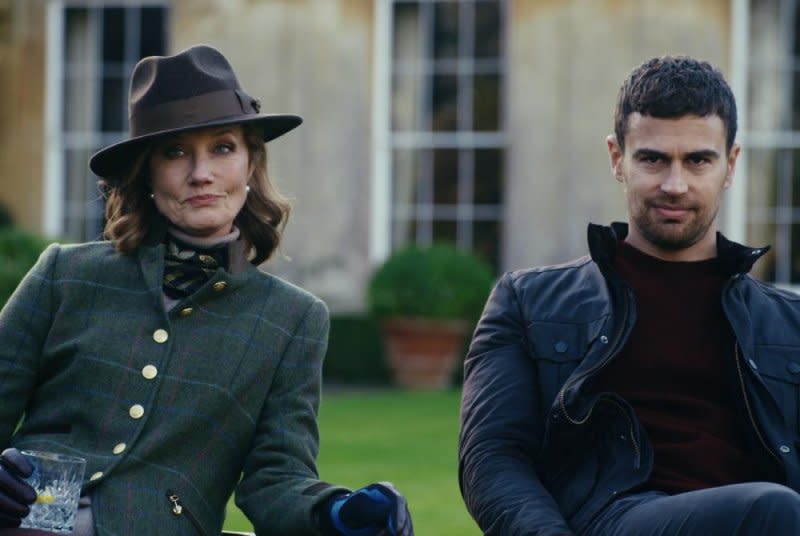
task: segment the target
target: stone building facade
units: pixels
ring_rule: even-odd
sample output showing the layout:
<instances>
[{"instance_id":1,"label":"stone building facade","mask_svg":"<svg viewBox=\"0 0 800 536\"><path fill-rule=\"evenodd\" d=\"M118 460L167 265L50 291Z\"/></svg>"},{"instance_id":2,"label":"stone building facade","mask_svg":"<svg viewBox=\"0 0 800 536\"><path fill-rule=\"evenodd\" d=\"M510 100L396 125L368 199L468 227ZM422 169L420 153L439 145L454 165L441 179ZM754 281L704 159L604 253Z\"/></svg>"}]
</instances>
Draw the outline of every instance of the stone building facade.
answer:
<instances>
[{"instance_id":1,"label":"stone building facade","mask_svg":"<svg viewBox=\"0 0 800 536\"><path fill-rule=\"evenodd\" d=\"M218 47L231 59L245 88L263 102L263 111L300 113L306 120L300 129L268 145L270 173L277 186L295 202L281 257L271 260L268 268L324 297L335 312L363 309L364 284L377 263L402 243L451 240L486 257L498 271L566 260L585 253L585 223L625 218L622 191L611 175L604 139L611 131L616 91L629 70L649 57L667 53L690 54L713 62L726 74L739 98L745 156L722 213L723 231L737 239L777 244L762 276L790 286L800 278L800 214L795 215L795 153L800 141L794 130L800 99L793 98L797 2L789 0L211 0L0 0L0 198L20 225L56 237L77 240L96 238L102 225L102 205L85 162L93 150L124 136L126 75L142 53L172 53L201 41Z\"/></svg>"}]
</instances>

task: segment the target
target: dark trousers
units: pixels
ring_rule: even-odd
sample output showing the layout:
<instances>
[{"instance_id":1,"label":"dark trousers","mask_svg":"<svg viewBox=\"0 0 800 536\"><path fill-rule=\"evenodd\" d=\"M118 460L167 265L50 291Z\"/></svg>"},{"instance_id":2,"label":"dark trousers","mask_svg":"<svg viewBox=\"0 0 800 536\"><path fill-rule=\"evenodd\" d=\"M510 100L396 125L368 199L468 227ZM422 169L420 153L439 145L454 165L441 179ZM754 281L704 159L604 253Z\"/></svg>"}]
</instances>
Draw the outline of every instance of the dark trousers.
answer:
<instances>
[{"instance_id":1,"label":"dark trousers","mask_svg":"<svg viewBox=\"0 0 800 536\"><path fill-rule=\"evenodd\" d=\"M766 482L751 482L723 486L673 495L652 491L623 497L610 504L588 529L582 532L582 536L729 536L800 535L800 494L783 485Z\"/></svg>"}]
</instances>

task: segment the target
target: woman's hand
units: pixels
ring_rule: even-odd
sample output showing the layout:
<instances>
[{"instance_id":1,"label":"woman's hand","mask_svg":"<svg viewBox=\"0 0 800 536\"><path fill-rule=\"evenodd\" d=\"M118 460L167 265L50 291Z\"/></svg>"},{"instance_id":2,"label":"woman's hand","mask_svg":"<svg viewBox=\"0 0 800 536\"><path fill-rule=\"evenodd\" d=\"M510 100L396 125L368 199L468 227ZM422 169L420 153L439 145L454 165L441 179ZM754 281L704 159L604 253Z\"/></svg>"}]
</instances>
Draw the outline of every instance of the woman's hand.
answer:
<instances>
[{"instance_id":1,"label":"woman's hand","mask_svg":"<svg viewBox=\"0 0 800 536\"><path fill-rule=\"evenodd\" d=\"M34 489L22 480L32 474L33 468L29 461L15 448L9 448L0 453L0 528L19 527L22 519L29 514L30 506L36 499L36 493Z\"/></svg>"},{"instance_id":2,"label":"woman's hand","mask_svg":"<svg viewBox=\"0 0 800 536\"><path fill-rule=\"evenodd\" d=\"M329 500L321 517L323 533L332 536L413 536L414 532L411 518L405 498L388 481L369 485L359 489L352 493L336 496Z\"/></svg>"}]
</instances>

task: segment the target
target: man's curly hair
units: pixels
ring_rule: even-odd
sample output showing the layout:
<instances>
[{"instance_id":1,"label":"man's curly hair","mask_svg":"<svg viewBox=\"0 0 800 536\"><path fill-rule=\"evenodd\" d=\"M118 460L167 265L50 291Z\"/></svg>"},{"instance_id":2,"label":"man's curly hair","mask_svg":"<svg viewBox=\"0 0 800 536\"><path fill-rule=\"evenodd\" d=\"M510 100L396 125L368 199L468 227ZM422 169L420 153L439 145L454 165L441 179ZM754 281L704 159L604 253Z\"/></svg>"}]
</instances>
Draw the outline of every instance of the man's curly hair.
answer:
<instances>
[{"instance_id":1,"label":"man's curly hair","mask_svg":"<svg viewBox=\"0 0 800 536\"><path fill-rule=\"evenodd\" d=\"M678 118L688 115L704 117L716 114L721 118L726 128L726 150L730 152L735 139L737 128L737 111L734 96L729 86L720 72L707 62L684 56L663 56L648 60L633 70L620 88L615 113L615 134L620 148L624 151L625 137L628 119L631 114L637 112L642 115L658 118Z\"/></svg>"}]
</instances>

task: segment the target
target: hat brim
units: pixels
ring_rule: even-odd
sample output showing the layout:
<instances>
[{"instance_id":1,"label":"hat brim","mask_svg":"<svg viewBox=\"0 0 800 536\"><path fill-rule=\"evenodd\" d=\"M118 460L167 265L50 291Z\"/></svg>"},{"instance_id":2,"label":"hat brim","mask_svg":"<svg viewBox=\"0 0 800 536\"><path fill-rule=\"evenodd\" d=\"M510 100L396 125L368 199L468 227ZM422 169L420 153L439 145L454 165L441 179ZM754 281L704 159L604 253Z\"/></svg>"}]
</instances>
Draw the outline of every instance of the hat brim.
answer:
<instances>
[{"instance_id":1,"label":"hat brim","mask_svg":"<svg viewBox=\"0 0 800 536\"><path fill-rule=\"evenodd\" d=\"M89 167L96 175L107 180L114 178L123 169L131 164L140 153L144 146L155 138L169 134L229 124L261 124L263 128L263 137L265 143L278 137L290 131L300 125L303 121L301 117L293 114L267 114L263 115L247 115L224 118L193 125L154 132L119 142L104 148L92 155L89 161Z\"/></svg>"}]
</instances>

